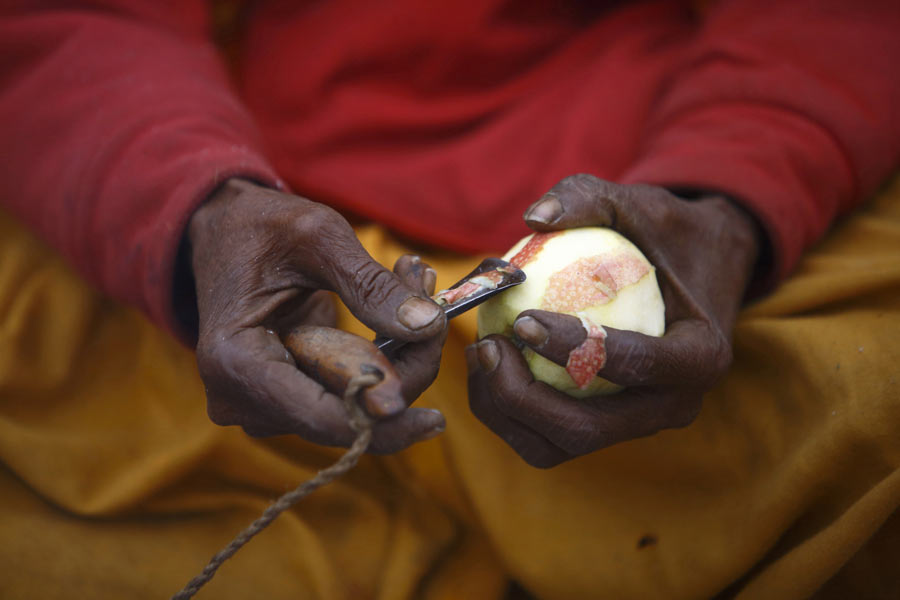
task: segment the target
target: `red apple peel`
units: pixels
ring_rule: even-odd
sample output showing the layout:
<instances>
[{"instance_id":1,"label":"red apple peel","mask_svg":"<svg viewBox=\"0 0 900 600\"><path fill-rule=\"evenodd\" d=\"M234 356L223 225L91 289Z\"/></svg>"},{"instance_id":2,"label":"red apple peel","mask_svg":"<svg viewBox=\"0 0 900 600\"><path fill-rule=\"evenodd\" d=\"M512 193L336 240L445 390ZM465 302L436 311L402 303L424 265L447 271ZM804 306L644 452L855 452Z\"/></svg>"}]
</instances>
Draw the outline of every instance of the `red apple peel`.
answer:
<instances>
[{"instance_id":1,"label":"red apple peel","mask_svg":"<svg viewBox=\"0 0 900 600\"><path fill-rule=\"evenodd\" d=\"M588 336L581 344L570 352L566 366L566 371L580 389L585 389L591 382L596 374L606 364L606 353L605 342L607 335L602 326L597 325L584 316L580 318Z\"/></svg>"}]
</instances>

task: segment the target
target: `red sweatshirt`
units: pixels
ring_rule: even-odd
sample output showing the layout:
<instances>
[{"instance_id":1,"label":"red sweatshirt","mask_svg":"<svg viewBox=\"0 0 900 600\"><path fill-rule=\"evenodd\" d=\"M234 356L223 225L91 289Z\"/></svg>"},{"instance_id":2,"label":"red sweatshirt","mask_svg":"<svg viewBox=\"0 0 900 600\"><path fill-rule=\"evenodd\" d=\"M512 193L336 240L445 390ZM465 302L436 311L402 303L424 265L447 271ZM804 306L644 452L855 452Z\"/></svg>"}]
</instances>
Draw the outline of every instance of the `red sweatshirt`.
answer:
<instances>
[{"instance_id":1,"label":"red sweatshirt","mask_svg":"<svg viewBox=\"0 0 900 600\"><path fill-rule=\"evenodd\" d=\"M231 73L210 40L209 7L201 0L1 1L0 15L0 199L107 293L142 307L154 320L180 334L173 310L173 273L177 248L191 211L226 177L243 176L278 185L433 244L463 251L503 251L525 232L521 212L561 177L583 171L613 180L719 191L733 196L756 215L770 236L777 278L782 278L836 217L872 193L900 162L900 4L895 0L722 0L699 16L689 1L606 2L485 0L462 2L403 0L258 1L247 7Z\"/></svg>"}]
</instances>

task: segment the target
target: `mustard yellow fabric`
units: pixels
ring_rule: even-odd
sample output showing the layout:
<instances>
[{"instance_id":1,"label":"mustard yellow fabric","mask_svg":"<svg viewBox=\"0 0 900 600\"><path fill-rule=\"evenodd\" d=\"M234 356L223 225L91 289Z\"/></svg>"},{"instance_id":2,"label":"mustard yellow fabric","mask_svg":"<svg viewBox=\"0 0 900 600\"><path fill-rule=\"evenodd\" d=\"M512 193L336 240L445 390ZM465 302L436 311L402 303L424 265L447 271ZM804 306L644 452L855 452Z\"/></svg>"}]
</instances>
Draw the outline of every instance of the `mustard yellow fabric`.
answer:
<instances>
[{"instance_id":1,"label":"mustard yellow fabric","mask_svg":"<svg viewBox=\"0 0 900 600\"><path fill-rule=\"evenodd\" d=\"M736 365L711 394L694 426L621 445L544 472L525 465L468 413L463 348L474 337L474 314L454 320L439 378L420 401L445 412L449 424L444 435L389 458L366 457L349 476L307 498L239 552L197 597L210 599L501 598L510 577L544 599L708 598L720 592L740 598L900 598L900 335L900 182L834 230L775 294L743 311L735 336ZM95 292L6 214L0 218L0 599L167 599L276 497L333 460L338 452L288 437L254 441L238 429L210 425L192 354L136 314ZM369 252L388 265L406 248L376 227L358 230ZM468 271L479 259L426 253L445 286ZM366 331L342 312L343 325L362 334Z\"/></svg>"}]
</instances>

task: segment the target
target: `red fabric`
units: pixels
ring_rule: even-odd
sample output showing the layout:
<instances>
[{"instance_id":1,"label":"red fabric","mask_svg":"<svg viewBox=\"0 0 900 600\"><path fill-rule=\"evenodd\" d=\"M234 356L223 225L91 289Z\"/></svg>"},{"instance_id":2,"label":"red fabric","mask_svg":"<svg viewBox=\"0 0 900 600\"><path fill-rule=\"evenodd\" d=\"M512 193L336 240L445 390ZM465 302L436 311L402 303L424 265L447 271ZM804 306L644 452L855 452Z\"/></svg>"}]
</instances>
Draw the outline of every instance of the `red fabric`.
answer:
<instances>
[{"instance_id":1,"label":"red fabric","mask_svg":"<svg viewBox=\"0 0 900 600\"><path fill-rule=\"evenodd\" d=\"M110 0L106 2L4 2L24 9L3 8L0 28L0 200L66 256L90 279L110 295L140 307L159 323L188 340L174 315L172 286L176 252L190 212L218 183L235 174L277 185L278 179L259 151L258 134L248 113L228 87L228 80L214 47L205 39L206 11L204 2L192 0Z\"/></svg>"},{"instance_id":2,"label":"red fabric","mask_svg":"<svg viewBox=\"0 0 900 600\"><path fill-rule=\"evenodd\" d=\"M423 3L418 0L301 2L259 1L249 13L236 67L239 102L207 37L206 5L196 0L112 0L88 2L5 2L0 25L0 167L2 202L42 234L109 294L139 304L157 321L173 329L171 282L176 247L191 210L225 177L242 174L277 186L277 172L297 192L383 223L415 238L462 251L502 251L525 232L521 211L562 176L585 171L610 179L719 190L735 196L757 215L772 238L777 276L782 277L836 216L867 196L898 164L900 146L900 81L895 72L900 56L900 5L894 0L740 0L716 2L701 21L686 2L663 0L635 3L483 0L475 2Z\"/></svg>"},{"instance_id":3,"label":"red fabric","mask_svg":"<svg viewBox=\"0 0 900 600\"><path fill-rule=\"evenodd\" d=\"M655 104L646 126L641 156L621 179L678 186L715 189L739 199L755 213L769 233L775 258L774 281L786 276L805 249L818 239L837 216L871 195L900 164L900 3L895 0L790 0L723 1L715 7L693 39L677 72Z\"/></svg>"}]
</instances>

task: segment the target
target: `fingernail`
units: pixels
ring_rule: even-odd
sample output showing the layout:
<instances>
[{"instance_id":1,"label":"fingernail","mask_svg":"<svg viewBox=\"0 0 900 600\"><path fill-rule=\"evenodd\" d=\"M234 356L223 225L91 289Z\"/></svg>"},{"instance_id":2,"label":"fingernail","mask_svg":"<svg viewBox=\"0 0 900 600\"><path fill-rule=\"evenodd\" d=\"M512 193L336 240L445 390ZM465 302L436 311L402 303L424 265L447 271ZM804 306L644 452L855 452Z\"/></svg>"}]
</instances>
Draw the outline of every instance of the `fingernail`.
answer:
<instances>
[{"instance_id":1,"label":"fingernail","mask_svg":"<svg viewBox=\"0 0 900 600\"><path fill-rule=\"evenodd\" d=\"M527 221L549 224L554 222L562 216L563 209L561 204L556 196L547 194L527 211L524 218Z\"/></svg>"},{"instance_id":2,"label":"fingernail","mask_svg":"<svg viewBox=\"0 0 900 600\"><path fill-rule=\"evenodd\" d=\"M406 300L397 310L397 319L404 325L410 329L417 330L425 327L433 322L442 312L440 308L432 302L418 297L413 296Z\"/></svg>"},{"instance_id":3,"label":"fingernail","mask_svg":"<svg viewBox=\"0 0 900 600\"><path fill-rule=\"evenodd\" d=\"M549 336L548 330L537 320L529 316L518 318L514 323L513 328L517 336L527 344L533 347L540 347L546 342Z\"/></svg>"},{"instance_id":4,"label":"fingernail","mask_svg":"<svg viewBox=\"0 0 900 600\"><path fill-rule=\"evenodd\" d=\"M426 292L429 296L433 295L435 291L436 281L436 271L432 268L427 268L423 277L423 286Z\"/></svg>"},{"instance_id":5,"label":"fingernail","mask_svg":"<svg viewBox=\"0 0 900 600\"><path fill-rule=\"evenodd\" d=\"M500 358L499 351L494 341L490 340L483 340L477 344L477 352L480 365L483 370L488 373L494 370L499 362Z\"/></svg>"}]
</instances>

